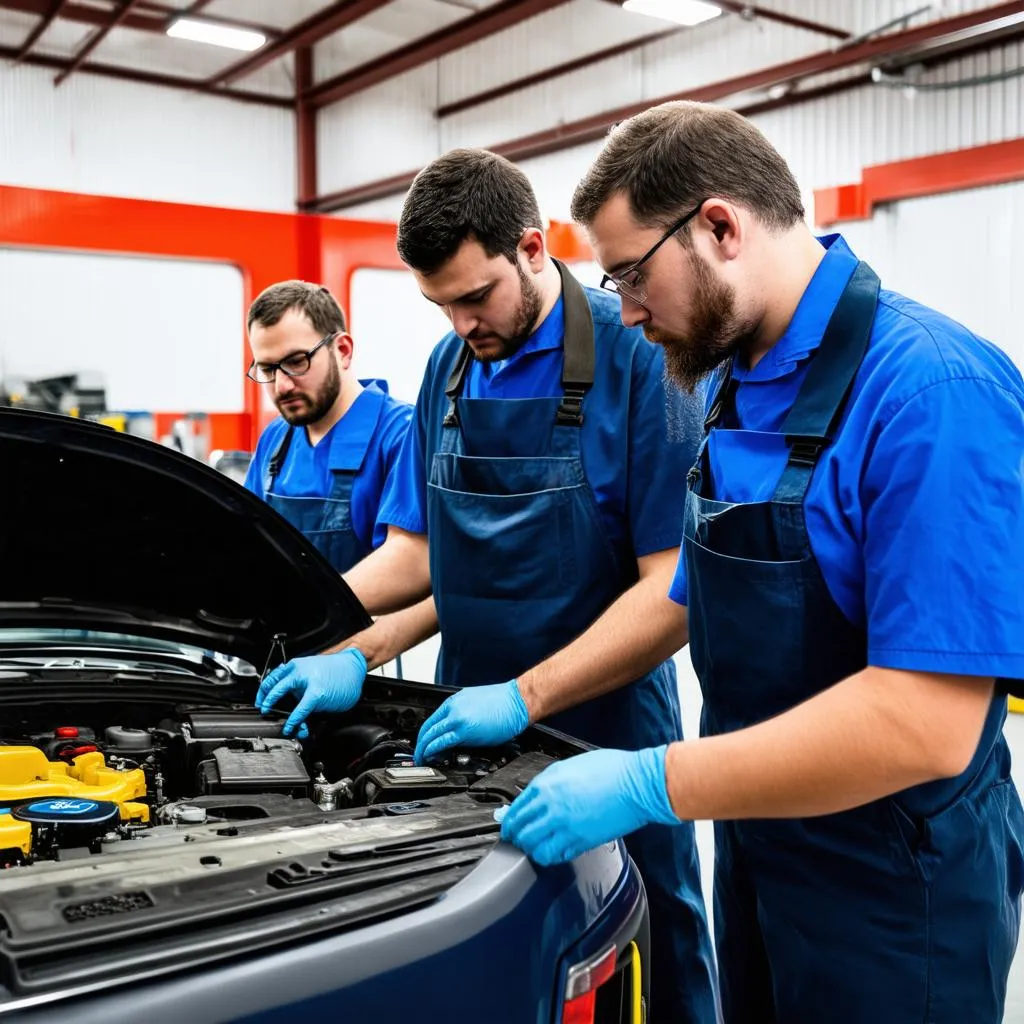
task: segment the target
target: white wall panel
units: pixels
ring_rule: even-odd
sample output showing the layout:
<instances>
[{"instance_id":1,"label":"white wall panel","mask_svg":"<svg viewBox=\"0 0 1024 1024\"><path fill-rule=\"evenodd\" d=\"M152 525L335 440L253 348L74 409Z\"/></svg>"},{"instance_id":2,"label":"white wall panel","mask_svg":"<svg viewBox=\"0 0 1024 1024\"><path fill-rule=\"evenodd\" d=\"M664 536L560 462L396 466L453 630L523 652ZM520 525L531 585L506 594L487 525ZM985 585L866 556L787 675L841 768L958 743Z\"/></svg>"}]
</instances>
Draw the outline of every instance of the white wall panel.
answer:
<instances>
[{"instance_id":1,"label":"white wall panel","mask_svg":"<svg viewBox=\"0 0 1024 1024\"><path fill-rule=\"evenodd\" d=\"M844 236L860 257L871 263L883 281L883 285L941 311L1003 348L1024 371L1024 290L1018 285L1024 278L1024 261L1018 241L1024 226L1024 182L1020 182L904 201L877 208L871 220L840 225Z\"/></svg>"},{"instance_id":2,"label":"white wall panel","mask_svg":"<svg viewBox=\"0 0 1024 1024\"><path fill-rule=\"evenodd\" d=\"M433 63L390 80L339 103L320 110L317 117L319 191L324 194L420 167L439 154L437 121L434 115L437 93L437 65Z\"/></svg>"},{"instance_id":3,"label":"white wall panel","mask_svg":"<svg viewBox=\"0 0 1024 1024\"><path fill-rule=\"evenodd\" d=\"M350 296L350 318L355 347L353 366L359 378L378 377L387 379L390 393L405 401L415 402L429 355L438 341L452 328L440 309L422 297L412 273L394 270L360 269L353 274Z\"/></svg>"},{"instance_id":4,"label":"white wall panel","mask_svg":"<svg viewBox=\"0 0 1024 1024\"><path fill-rule=\"evenodd\" d=\"M244 104L203 95L76 74L55 90L50 69L0 64L0 183L4 184L231 207L284 211L294 210L295 182L294 118L291 111Z\"/></svg>"},{"instance_id":5,"label":"white wall panel","mask_svg":"<svg viewBox=\"0 0 1024 1024\"><path fill-rule=\"evenodd\" d=\"M354 368L359 378L382 377L388 381L390 393L410 403L416 400L428 358L435 345L451 328L443 313L421 295L411 272L365 269L356 272L352 278L350 321L355 344ZM432 683L440 642L437 636L419 645L401 657L403 678ZM394 662L381 667L381 674L392 675L397 671Z\"/></svg>"},{"instance_id":6,"label":"white wall panel","mask_svg":"<svg viewBox=\"0 0 1024 1024\"><path fill-rule=\"evenodd\" d=\"M243 408L243 356L239 325L243 309L243 283L237 268L217 264L0 249L0 375L32 378L87 371L100 374L105 379L108 407L113 410L236 412Z\"/></svg>"}]
</instances>

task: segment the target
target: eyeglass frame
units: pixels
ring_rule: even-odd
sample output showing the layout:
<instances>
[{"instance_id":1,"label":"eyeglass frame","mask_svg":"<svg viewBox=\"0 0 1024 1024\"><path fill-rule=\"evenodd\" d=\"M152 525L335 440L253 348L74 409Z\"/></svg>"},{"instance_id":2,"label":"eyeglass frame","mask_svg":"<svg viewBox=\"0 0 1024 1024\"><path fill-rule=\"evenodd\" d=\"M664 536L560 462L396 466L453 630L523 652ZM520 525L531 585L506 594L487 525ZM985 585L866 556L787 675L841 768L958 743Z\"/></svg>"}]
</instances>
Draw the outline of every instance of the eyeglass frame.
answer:
<instances>
[{"instance_id":1,"label":"eyeglass frame","mask_svg":"<svg viewBox=\"0 0 1024 1024\"><path fill-rule=\"evenodd\" d=\"M639 287L640 281L633 286L623 281L627 275L635 273L654 256L664 243L676 234L691 220L700 213L706 200L702 200L698 205L672 224L658 241L641 257L618 274L603 274L599 287L613 293L623 295L632 301L642 305L647 299L647 292Z\"/></svg>"},{"instance_id":2,"label":"eyeglass frame","mask_svg":"<svg viewBox=\"0 0 1024 1024\"><path fill-rule=\"evenodd\" d=\"M322 338L313 348L303 353L293 353L280 362L267 364L263 372L273 371L268 380L262 380L253 374L257 367L257 363L254 358L245 374L248 378L259 384L269 384L275 382L278 370L291 378L304 376L310 370L313 356L324 346L344 332L340 331L333 331ZM306 367L302 371L292 372L283 367L282 363L299 355L306 357Z\"/></svg>"}]
</instances>

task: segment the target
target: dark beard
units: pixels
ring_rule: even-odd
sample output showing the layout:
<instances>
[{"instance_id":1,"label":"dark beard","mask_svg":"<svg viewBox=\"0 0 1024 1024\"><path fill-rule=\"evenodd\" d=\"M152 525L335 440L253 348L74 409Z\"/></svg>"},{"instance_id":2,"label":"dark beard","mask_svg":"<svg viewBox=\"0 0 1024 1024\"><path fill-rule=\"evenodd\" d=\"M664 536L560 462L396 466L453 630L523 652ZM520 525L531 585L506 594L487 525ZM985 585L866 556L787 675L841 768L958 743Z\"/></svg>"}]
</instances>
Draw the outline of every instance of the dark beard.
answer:
<instances>
[{"instance_id":1,"label":"dark beard","mask_svg":"<svg viewBox=\"0 0 1024 1024\"><path fill-rule=\"evenodd\" d=\"M705 260L692 252L690 257L694 281L694 291L690 328L685 338L652 328L643 328L648 340L660 344L664 349L666 377L689 393L694 393L699 383L743 348L755 333L757 324L740 318L736 312L735 292L733 288L717 280Z\"/></svg>"},{"instance_id":2,"label":"dark beard","mask_svg":"<svg viewBox=\"0 0 1024 1024\"><path fill-rule=\"evenodd\" d=\"M483 357L475 355L477 361L490 363L508 359L518 352L536 329L543 302L539 289L523 270L517 261L516 266L521 285L522 298L510 334L498 336L500 347L498 351Z\"/></svg>"},{"instance_id":3,"label":"dark beard","mask_svg":"<svg viewBox=\"0 0 1024 1024\"><path fill-rule=\"evenodd\" d=\"M306 398L307 404L295 410L287 410L278 406L280 414L291 426L305 426L317 422L327 414L336 401L341 389L341 374L333 353L329 352L330 366L327 376L318 392Z\"/></svg>"}]
</instances>

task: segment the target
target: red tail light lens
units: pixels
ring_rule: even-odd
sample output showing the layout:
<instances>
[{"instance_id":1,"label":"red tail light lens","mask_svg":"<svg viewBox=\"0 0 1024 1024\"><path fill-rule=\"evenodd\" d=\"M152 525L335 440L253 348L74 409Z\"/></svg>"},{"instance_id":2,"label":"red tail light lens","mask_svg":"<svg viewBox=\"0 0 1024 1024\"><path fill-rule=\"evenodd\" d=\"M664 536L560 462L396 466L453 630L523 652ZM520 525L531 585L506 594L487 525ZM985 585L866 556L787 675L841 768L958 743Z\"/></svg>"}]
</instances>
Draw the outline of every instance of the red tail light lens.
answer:
<instances>
[{"instance_id":1,"label":"red tail light lens","mask_svg":"<svg viewBox=\"0 0 1024 1024\"><path fill-rule=\"evenodd\" d=\"M616 965L616 948L613 946L583 963L570 968L566 984L562 1018L562 1024L594 1024L596 998L598 989L614 976Z\"/></svg>"}]
</instances>

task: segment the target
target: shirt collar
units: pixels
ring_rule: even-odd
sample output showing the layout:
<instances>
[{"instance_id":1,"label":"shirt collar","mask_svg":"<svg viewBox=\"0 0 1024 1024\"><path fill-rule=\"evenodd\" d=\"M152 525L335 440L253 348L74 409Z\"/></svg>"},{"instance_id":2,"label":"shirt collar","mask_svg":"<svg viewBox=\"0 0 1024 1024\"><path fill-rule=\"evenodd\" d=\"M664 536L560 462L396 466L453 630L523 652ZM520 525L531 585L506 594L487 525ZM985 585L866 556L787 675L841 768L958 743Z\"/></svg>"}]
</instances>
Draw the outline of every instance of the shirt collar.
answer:
<instances>
[{"instance_id":1,"label":"shirt collar","mask_svg":"<svg viewBox=\"0 0 1024 1024\"><path fill-rule=\"evenodd\" d=\"M354 472L360 469L376 429L386 393L378 387L375 381L370 380L330 433L329 469Z\"/></svg>"},{"instance_id":2,"label":"shirt collar","mask_svg":"<svg viewBox=\"0 0 1024 1024\"><path fill-rule=\"evenodd\" d=\"M840 234L830 234L817 239L827 251L807 287L784 334L752 369L747 368L743 359L739 355L734 359L733 372L738 381L767 381L783 377L819 346L832 313L857 265L858 260Z\"/></svg>"},{"instance_id":3,"label":"shirt collar","mask_svg":"<svg viewBox=\"0 0 1024 1024\"><path fill-rule=\"evenodd\" d=\"M502 371L523 357L531 353L561 349L563 344L565 323L563 299L560 295L557 302L545 318L536 328L518 351L508 358L483 365L485 372L490 376Z\"/></svg>"}]
</instances>

